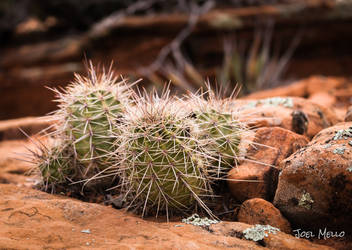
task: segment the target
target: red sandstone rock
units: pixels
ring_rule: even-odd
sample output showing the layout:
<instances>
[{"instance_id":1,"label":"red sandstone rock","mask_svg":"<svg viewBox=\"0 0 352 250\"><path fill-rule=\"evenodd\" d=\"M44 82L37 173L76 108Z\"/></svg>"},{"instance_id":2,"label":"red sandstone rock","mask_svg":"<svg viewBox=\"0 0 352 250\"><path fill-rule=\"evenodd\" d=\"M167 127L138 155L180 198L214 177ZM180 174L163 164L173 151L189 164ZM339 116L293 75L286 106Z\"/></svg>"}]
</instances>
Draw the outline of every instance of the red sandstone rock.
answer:
<instances>
[{"instance_id":1,"label":"red sandstone rock","mask_svg":"<svg viewBox=\"0 0 352 250\"><path fill-rule=\"evenodd\" d=\"M328 108L333 108L333 106L336 102L336 97L331 94L327 92L316 92L310 96L308 100L309 100L317 104L324 106Z\"/></svg>"},{"instance_id":2,"label":"red sandstone rock","mask_svg":"<svg viewBox=\"0 0 352 250\"><path fill-rule=\"evenodd\" d=\"M273 97L278 96L285 97L285 96L308 97L316 93L321 92L328 92L334 89L339 88L344 86L346 79L342 78L327 77L319 76L311 76L311 77L295 82L287 86L278 87L273 89L262 91L256 92L252 94L245 97L244 99L256 99Z\"/></svg>"},{"instance_id":3,"label":"red sandstone rock","mask_svg":"<svg viewBox=\"0 0 352 250\"><path fill-rule=\"evenodd\" d=\"M22 153L26 151L26 147L35 148L31 141L13 140L0 142L0 179L4 177L5 182L17 184L0 184L0 248L8 249L69 248L85 248L92 247L96 249L127 249L133 247L137 249L170 249L174 248L187 249L264 249L261 245L252 241L246 240L227 231L211 233L202 228L184 224L180 222L181 218L173 218L174 222L166 223L164 217L157 221L153 218L144 220L123 210L118 210L102 205L84 202L57 195L52 195L29 188L19 186L31 186L35 183L27 179L34 177L23 175L32 165L12 159L12 152ZM273 249L289 240L291 244L299 246L303 249L313 247L325 249L324 246L316 245L304 240L300 240L279 232L280 237L264 239L267 249ZM240 228L244 229L251 226L242 223L233 222L224 224L233 229Z\"/></svg>"},{"instance_id":4,"label":"red sandstone rock","mask_svg":"<svg viewBox=\"0 0 352 250\"><path fill-rule=\"evenodd\" d=\"M244 164L232 169L228 174L227 183L230 191L233 197L240 202L242 202L248 199L259 197L264 199L271 200L273 199L273 195L277 184L277 177L279 172L276 168L268 166L264 166L252 165L249 167L245 164Z\"/></svg>"},{"instance_id":5,"label":"red sandstone rock","mask_svg":"<svg viewBox=\"0 0 352 250\"><path fill-rule=\"evenodd\" d=\"M279 165L282 170L279 176L279 180L277 189L274 200L274 204L295 227L302 228L302 227L316 229L327 227L332 230L351 230L352 226L352 167L351 163L352 155L352 129L349 129L352 125L351 121L350 123L342 123L324 130L315 136L308 146L298 151L285 160Z\"/></svg>"},{"instance_id":6,"label":"red sandstone rock","mask_svg":"<svg viewBox=\"0 0 352 250\"><path fill-rule=\"evenodd\" d=\"M270 201L273 199L276 188L279 171L275 168L281 161L289 156L294 152L307 144L308 142L307 138L282 128L276 127L271 128L260 128L256 131L255 138L253 141L253 146L249 146L246 154L247 162L246 160L240 165L234 168L229 172L227 181L230 191L235 198L240 201L244 201L251 198L262 198Z\"/></svg>"},{"instance_id":7,"label":"red sandstone rock","mask_svg":"<svg viewBox=\"0 0 352 250\"><path fill-rule=\"evenodd\" d=\"M352 106L350 106L347 111L345 117L345 122L349 122L352 121Z\"/></svg>"},{"instance_id":8,"label":"red sandstone rock","mask_svg":"<svg viewBox=\"0 0 352 250\"><path fill-rule=\"evenodd\" d=\"M268 236L263 238L260 244L266 248L273 249L298 250L313 250L315 249L317 250L334 249L327 246L320 245L314 244L304 239L299 239L293 236L286 234L282 232L276 232L276 234L268 233ZM223 222L222 223L216 224L211 225L210 228L214 234L219 235L227 235L239 237L244 238L243 231L248 228L253 227L243 223ZM240 249L240 246L232 246L236 249Z\"/></svg>"},{"instance_id":9,"label":"red sandstone rock","mask_svg":"<svg viewBox=\"0 0 352 250\"><path fill-rule=\"evenodd\" d=\"M30 172L33 167L33 165L20 159L27 160L25 154L29 153L28 149L35 150L36 146L30 141L20 140L12 140L10 141L0 141L0 183L9 183L18 185L31 186L38 181L38 177L35 176Z\"/></svg>"},{"instance_id":10,"label":"red sandstone rock","mask_svg":"<svg viewBox=\"0 0 352 250\"><path fill-rule=\"evenodd\" d=\"M45 117L27 117L25 118L16 119L10 120L0 121L0 141L3 140L13 140L26 138L26 135L19 129L21 129L28 135L33 135L38 133L52 124L52 121Z\"/></svg>"},{"instance_id":11,"label":"red sandstone rock","mask_svg":"<svg viewBox=\"0 0 352 250\"><path fill-rule=\"evenodd\" d=\"M238 213L237 217L239 222L241 222L253 225L257 224L266 225L270 225L274 227L278 228L283 232L290 234L291 230L290 223L284 218L279 210L273 206L273 204L265 200L259 198L255 198L246 201L242 204Z\"/></svg>"},{"instance_id":12,"label":"red sandstone rock","mask_svg":"<svg viewBox=\"0 0 352 250\"><path fill-rule=\"evenodd\" d=\"M222 222L211 227L215 231L212 233L200 227L181 223L179 218L169 223L152 220L145 220L124 211L101 205L83 202L64 197L48 194L28 188L21 188L8 184L0 184L0 248L8 249L71 248L118 249L128 249L132 248L141 249L264 249L260 244L241 238L241 232L251 226L237 222ZM281 245L286 249L290 249L294 246L299 246L299 249L330 249L324 246L314 244L280 232L276 235L270 236L264 239L266 249L276 249ZM234 232L239 231L238 236Z\"/></svg>"},{"instance_id":13,"label":"red sandstone rock","mask_svg":"<svg viewBox=\"0 0 352 250\"><path fill-rule=\"evenodd\" d=\"M269 99L247 100L239 100L234 103L233 109L238 113L241 120L252 126L259 127L269 127L278 126L306 136L311 138L321 130L337 123L342 120L337 115L329 109L321 105L312 102L303 98L295 97L274 97Z\"/></svg>"},{"instance_id":14,"label":"red sandstone rock","mask_svg":"<svg viewBox=\"0 0 352 250\"><path fill-rule=\"evenodd\" d=\"M299 135L288 130L278 127L267 127L263 128L256 129L255 138L252 144L247 151L246 158L253 159L263 163L269 164L274 166L278 165L281 161L289 156L294 152L303 147L308 143L308 139L305 136Z\"/></svg>"}]
</instances>

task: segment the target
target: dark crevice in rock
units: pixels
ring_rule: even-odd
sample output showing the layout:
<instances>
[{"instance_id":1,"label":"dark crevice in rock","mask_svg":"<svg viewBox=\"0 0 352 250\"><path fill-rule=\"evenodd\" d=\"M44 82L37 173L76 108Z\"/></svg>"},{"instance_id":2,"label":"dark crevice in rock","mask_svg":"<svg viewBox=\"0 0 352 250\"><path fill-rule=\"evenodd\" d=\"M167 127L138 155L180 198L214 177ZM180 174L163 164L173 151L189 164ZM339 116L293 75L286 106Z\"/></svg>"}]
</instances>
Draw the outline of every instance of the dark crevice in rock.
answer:
<instances>
[{"instance_id":1,"label":"dark crevice in rock","mask_svg":"<svg viewBox=\"0 0 352 250\"><path fill-rule=\"evenodd\" d=\"M291 113L292 118L292 130L298 134L300 134L302 135L306 133L308 128L308 125L309 121L307 115L303 112L299 110L296 110Z\"/></svg>"}]
</instances>

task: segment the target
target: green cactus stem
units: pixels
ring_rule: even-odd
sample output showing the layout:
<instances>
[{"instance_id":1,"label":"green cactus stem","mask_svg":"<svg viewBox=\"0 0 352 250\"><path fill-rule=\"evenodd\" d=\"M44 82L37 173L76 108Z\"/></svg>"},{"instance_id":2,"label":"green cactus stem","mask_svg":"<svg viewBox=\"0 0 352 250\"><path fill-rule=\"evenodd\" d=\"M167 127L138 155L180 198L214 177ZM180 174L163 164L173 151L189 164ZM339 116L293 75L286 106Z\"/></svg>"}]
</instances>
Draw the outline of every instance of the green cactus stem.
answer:
<instances>
[{"instance_id":1,"label":"green cactus stem","mask_svg":"<svg viewBox=\"0 0 352 250\"><path fill-rule=\"evenodd\" d=\"M59 109L55 114L60 123L58 131L66 137L69 142L73 145L77 158L85 164L91 166L93 161L99 169L103 169L107 167L111 154L114 150L115 135L120 133L117 125L120 121L129 102L129 97L131 94L130 87L122 79L119 83L111 70L106 73L96 74L92 66L87 77L77 75L74 82L65 89L63 93L56 91L58 94Z\"/></svg>"},{"instance_id":2,"label":"green cactus stem","mask_svg":"<svg viewBox=\"0 0 352 250\"><path fill-rule=\"evenodd\" d=\"M178 210L183 212L192 210L197 204L211 212L205 205L200 197L207 195L211 192L209 183L206 177L206 169L204 166L207 160L199 149L197 138L193 136L192 130L194 126L193 121L185 118L185 116L175 110L176 104L172 102L166 97L160 99L154 96L150 98L140 98L137 103L137 112L132 112L126 130L130 132L125 134L125 145L122 149L124 159L122 164L125 177L123 181L125 184L125 188L132 198L131 204L141 204L143 207L142 216L146 211L157 214L161 211Z\"/></svg>"}]
</instances>

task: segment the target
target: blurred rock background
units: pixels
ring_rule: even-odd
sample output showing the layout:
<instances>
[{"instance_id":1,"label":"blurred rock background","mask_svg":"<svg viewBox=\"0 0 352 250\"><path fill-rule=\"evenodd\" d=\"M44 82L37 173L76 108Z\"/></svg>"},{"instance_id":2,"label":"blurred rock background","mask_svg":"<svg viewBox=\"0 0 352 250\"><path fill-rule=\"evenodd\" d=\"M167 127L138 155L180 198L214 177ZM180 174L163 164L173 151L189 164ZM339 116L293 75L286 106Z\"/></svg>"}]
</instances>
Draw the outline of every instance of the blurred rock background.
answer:
<instances>
[{"instance_id":1,"label":"blurred rock background","mask_svg":"<svg viewBox=\"0 0 352 250\"><path fill-rule=\"evenodd\" d=\"M72 80L74 72L84 73L84 60L92 59L94 63L107 66L114 60L113 68L119 73L133 80L140 77L144 79L140 84L148 88L161 88L166 81L171 80L173 91L181 94L185 91L196 91L207 80L224 88L228 95L237 82L242 85L242 95L256 91L286 84L313 75L337 76L350 77L352 65L351 29L352 25L352 2L347 0L264 0L224 0L220 1L206 0L141 0L137 1L127 0L122 1L112 0L50 0L1 0L0 8L0 120L29 116L42 116L55 109L54 94L44 86L53 87L64 86Z\"/></svg>"}]
</instances>

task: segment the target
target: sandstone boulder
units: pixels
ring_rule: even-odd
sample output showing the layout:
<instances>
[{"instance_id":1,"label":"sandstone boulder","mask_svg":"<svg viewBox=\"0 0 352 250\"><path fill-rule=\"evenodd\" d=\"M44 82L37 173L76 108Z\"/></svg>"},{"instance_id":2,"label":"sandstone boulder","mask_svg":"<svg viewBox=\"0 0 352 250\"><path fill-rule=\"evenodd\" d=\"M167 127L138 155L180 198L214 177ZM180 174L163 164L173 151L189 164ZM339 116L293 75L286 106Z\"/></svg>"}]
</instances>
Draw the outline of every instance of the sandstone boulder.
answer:
<instances>
[{"instance_id":1,"label":"sandstone boulder","mask_svg":"<svg viewBox=\"0 0 352 250\"><path fill-rule=\"evenodd\" d=\"M297 97L272 97L272 98L253 100L239 100L234 103L233 109L238 113L241 120L247 123L251 126L258 127L271 127L278 126L306 136L311 138L323 129L331 126L342 120L333 112L324 106L315 103L303 98Z\"/></svg>"},{"instance_id":2,"label":"sandstone boulder","mask_svg":"<svg viewBox=\"0 0 352 250\"><path fill-rule=\"evenodd\" d=\"M352 122L348 123L342 123L324 130L315 136L308 146L298 151L283 161L279 167L282 171L279 176L279 180L277 189L274 200L274 204L284 215L291 223L292 226L300 228L308 228L316 230L327 227L332 230L351 230L352 226L352 166L351 162L352 158Z\"/></svg>"},{"instance_id":3,"label":"sandstone boulder","mask_svg":"<svg viewBox=\"0 0 352 250\"><path fill-rule=\"evenodd\" d=\"M273 198L275 193L279 171L276 167L281 161L289 156L297 150L305 146L308 142L307 138L280 127L266 127L257 129L255 135L253 142L247 149L246 156L247 159L241 164L230 171L227 179L228 185L231 193L238 201L242 202L251 198L262 198L271 201Z\"/></svg>"}]
</instances>

